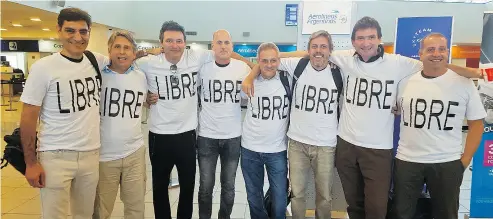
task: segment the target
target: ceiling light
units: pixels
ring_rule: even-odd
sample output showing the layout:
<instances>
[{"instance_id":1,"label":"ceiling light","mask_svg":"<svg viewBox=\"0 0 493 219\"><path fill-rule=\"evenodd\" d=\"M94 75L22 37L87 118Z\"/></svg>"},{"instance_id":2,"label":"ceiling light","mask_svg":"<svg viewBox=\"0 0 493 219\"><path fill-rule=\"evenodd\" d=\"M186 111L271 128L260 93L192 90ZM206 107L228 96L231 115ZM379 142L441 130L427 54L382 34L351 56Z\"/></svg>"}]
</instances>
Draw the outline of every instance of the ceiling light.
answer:
<instances>
[{"instance_id":1,"label":"ceiling light","mask_svg":"<svg viewBox=\"0 0 493 219\"><path fill-rule=\"evenodd\" d=\"M192 44L195 45L197 43L193 42Z\"/></svg>"},{"instance_id":2,"label":"ceiling light","mask_svg":"<svg viewBox=\"0 0 493 219\"><path fill-rule=\"evenodd\" d=\"M7 29L1 28L0 27L0 31L7 31Z\"/></svg>"},{"instance_id":3,"label":"ceiling light","mask_svg":"<svg viewBox=\"0 0 493 219\"><path fill-rule=\"evenodd\" d=\"M41 21L41 19L39 18L32 18L29 20L34 21Z\"/></svg>"},{"instance_id":4,"label":"ceiling light","mask_svg":"<svg viewBox=\"0 0 493 219\"><path fill-rule=\"evenodd\" d=\"M248 45L245 43L241 44L244 45Z\"/></svg>"},{"instance_id":5,"label":"ceiling light","mask_svg":"<svg viewBox=\"0 0 493 219\"><path fill-rule=\"evenodd\" d=\"M44 28L41 30L46 31L50 31L50 29L48 28Z\"/></svg>"},{"instance_id":6,"label":"ceiling light","mask_svg":"<svg viewBox=\"0 0 493 219\"><path fill-rule=\"evenodd\" d=\"M52 38L51 36L50 40L54 40L53 36Z\"/></svg>"},{"instance_id":7,"label":"ceiling light","mask_svg":"<svg viewBox=\"0 0 493 219\"><path fill-rule=\"evenodd\" d=\"M12 24L12 26L17 27L22 27L22 25L20 24Z\"/></svg>"}]
</instances>

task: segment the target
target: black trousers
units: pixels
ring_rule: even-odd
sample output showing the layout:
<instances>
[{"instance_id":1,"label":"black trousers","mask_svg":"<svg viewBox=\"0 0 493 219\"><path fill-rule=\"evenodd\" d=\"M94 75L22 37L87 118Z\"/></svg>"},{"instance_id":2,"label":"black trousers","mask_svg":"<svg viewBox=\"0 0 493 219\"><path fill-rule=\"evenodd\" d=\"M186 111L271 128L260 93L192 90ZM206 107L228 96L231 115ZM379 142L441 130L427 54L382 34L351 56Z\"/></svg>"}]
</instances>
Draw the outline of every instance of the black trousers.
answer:
<instances>
[{"instance_id":1,"label":"black trousers","mask_svg":"<svg viewBox=\"0 0 493 219\"><path fill-rule=\"evenodd\" d=\"M422 191L425 182L430 194L432 205L433 219L458 219L459 200L460 186L461 185L465 168L460 160L450 161L452 162L429 164L408 162L396 159L394 169L394 190L395 194L393 204L393 219L412 219L416 210L416 205Z\"/></svg>"},{"instance_id":2,"label":"black trousers","mask_svg":"<svg viewBox=\"0 0 493 219\"><path fill-rule=\"evenodd\" d=\"M348 205L347 210L350 219L385 219L387 212L387 206L391 177L392 153L392 149L373 149L356 146L338 137L338 143L336 151L336 159L335 164L341 180L346 201Z\"/></svg>"},{"instance_id":3,"label":"black trousers","mask_svg":"<svg viewBox=\"0 0 493 219\"><path fill-rule=\"evenodd\" d=\"M166 135L149 132L149 154L152 167L153 193L154 210L156 219L171 219L171 213L168 192L168 187L170 179L170 175L173 168L176 164L180 186L179 202L177 212L177 218L182 219L190 219L192 216L196 166L196 135L195 130L190 131L178 134Z\"/></svg>"}]
</instances>

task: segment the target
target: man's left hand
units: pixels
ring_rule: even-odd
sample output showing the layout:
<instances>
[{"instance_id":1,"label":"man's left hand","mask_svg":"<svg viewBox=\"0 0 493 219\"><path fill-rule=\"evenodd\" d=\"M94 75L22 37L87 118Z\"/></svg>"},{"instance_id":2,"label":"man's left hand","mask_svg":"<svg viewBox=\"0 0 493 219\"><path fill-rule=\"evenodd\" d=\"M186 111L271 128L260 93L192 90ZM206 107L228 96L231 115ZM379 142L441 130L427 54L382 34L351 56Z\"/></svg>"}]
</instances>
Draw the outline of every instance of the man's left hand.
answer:
<instances>
[{"instance_id":1,"label":"man's left hand","mask_svg":"<svg viewBox=\"0 0 493 219\"><path fill-rule=\"evenodd\" d=\"M465 170L468 166L469 166L472 159L472 158L467 157L463 156L462 156L460 160Z\"/></svg>"},{"instance_id":2,"label":"man's left hand","mask_svg":"<svg viewBox=\"0 0 493 219\"><path fill-rule=\"evenodd\" d=\"M149 92L148 92L146 100L146 103L149 105L153 105L157 102L159 98L158 94L153 93Z\"/></svg>"}]
</instances>

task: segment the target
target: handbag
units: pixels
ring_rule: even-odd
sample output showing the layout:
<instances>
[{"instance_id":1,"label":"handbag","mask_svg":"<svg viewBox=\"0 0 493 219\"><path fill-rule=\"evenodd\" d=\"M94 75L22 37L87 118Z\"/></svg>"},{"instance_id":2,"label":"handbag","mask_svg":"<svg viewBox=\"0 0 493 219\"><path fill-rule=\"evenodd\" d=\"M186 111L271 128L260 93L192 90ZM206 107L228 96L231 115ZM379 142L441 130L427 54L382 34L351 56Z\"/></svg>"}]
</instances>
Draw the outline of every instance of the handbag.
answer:
<instances>
[{"instance_id":1,"label":"handbag","mask_svg":"<svg viewBox=\"0 0 493 219\"><path fill-rule=\"evenodd\" d=\"M5 147L3 156L1 159L1 170L9 164L22 174L25 175L26 168L26 164L24 160L24 155L21 143L20 130L20 128L16 128L11 135L6 135L4 136L4 140L7 144Z\"/></svg>"},{"instance_id":2,"label":"handbag","mask_svg":"<svg viewBox=\"0 0 493 219\"><path fill-rule=\"evenodd\" d=\"M11 135L5 135L4 140L7 144L4 150L4 153L0 164L2 169L9 164L15 168L16 170L25 175L26 169L26 164L24 160L24 155L22 145L21 143L20 128L16 128ZM96 78L102 80L101 74L99 68L97 61L93 53L87 50L83 52L87 57L94 68L97 74ZM35 144L37 143L37 136L36 138ZM35 145L35 149L37 146Z\"/></svg>"}]
</instances>

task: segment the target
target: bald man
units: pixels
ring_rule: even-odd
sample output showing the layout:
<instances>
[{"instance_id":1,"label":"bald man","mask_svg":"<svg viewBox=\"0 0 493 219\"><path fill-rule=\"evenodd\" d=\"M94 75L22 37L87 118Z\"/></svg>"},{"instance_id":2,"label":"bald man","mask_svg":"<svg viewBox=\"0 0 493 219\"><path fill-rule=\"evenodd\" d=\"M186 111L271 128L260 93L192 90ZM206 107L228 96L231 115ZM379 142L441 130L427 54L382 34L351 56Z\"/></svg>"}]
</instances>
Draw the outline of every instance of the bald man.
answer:
<instances>
[{"instance_id":1,"label":"bald man","mask_svg":"<svg viewBox=\"0 0 493 219\"><path fill-rule=\"evenodd\" d=\"M240 155L241 115L240 99L241 83L251 70L249 66L244 62L231 58L233 51L233 46L230 34L225 30L218 30L213 34L212 49L214 53L215 62L206 63L199 71L201 109L199 113L198 144L198 156L200 176L200 184L198 197L199 205L199 217L202 219L211 219L213 187L214 189L216 166L218 157L220 157L221 165L221 194L220 209L218 213L218 218L230 218L234 202L235 192L235 179Z\"/></svg>"}]
</instances>

